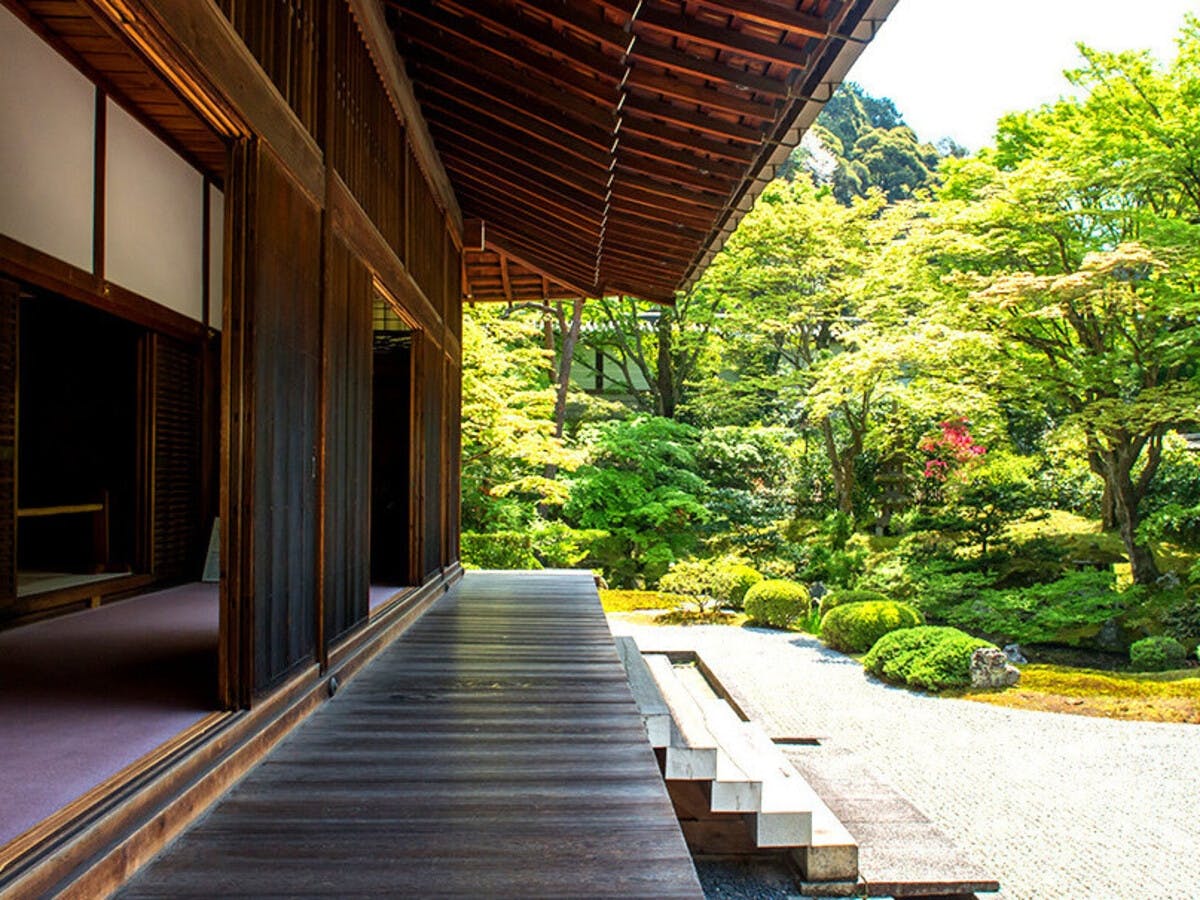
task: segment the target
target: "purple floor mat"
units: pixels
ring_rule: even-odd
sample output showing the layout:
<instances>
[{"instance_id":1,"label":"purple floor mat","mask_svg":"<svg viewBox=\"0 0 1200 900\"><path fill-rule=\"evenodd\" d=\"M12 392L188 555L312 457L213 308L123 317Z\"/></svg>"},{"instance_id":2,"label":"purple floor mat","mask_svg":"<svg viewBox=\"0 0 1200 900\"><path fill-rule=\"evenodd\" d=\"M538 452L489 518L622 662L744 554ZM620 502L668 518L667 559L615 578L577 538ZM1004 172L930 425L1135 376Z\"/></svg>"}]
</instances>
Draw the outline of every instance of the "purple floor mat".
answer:
<instances>
[{"instance_id":1,"label":"purple floor mat","mask_svg":"<svg viewBox=\"0 0 1200 900\"><path fill-rule=\"evenodd\" d=\"M0 791L0 846L7 842L207 715L217 709L218 586L197 583L149 594L121 602L0 632Z\"/></svg>"},{"instance_id":2,"label":"purple floor mat","mask_svg":"<svg viewBox=\"0 0 1200 900\"><path fill-rule=\"evenodd\" d=\"M369 609L373 611L407 588L402 587L371 585L369 588Z\"/></svg>"}]
</instances>

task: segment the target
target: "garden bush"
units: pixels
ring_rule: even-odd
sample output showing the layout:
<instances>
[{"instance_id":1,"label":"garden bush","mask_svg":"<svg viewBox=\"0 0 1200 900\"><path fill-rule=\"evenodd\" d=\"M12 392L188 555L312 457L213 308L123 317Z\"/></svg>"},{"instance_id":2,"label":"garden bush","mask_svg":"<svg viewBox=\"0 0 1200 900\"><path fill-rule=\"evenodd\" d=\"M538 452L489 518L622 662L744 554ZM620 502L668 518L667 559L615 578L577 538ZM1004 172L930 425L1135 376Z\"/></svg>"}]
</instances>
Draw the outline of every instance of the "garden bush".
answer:
<instances>
[{"instance_id":1,"label":"garden bush","mask_svg":"<svg viewBox=\"0 0 1200 900\"><path fill-rule=\"evenodd\" d=\"M799 619L808 614L811 607L811 599L807 588L800 584L785 580L767 580L756 583L746 593L744 600L744 609L751 620L777 628L788 628Z\"/></svg>"},{"instance_id":2,"label":"garden bush","mask_svg":"<svg viewBox=\"0 0 1200 900\"><path fill-rule=\"evenodd\" d=\"M461 562L465 569L504 569L525 570L542 568L533 551L533 538L529 532L509 531L488 533L463 532L461 536Z\"/></svg>"},{"instance_id":3,"label":"garden bush","mask_svg":"<svg viewBox=\"0 0 1200 900\"><path fill-rule=\"evenodd\" d=\"M720 598L731 607L738 609L743 608L745 596L749 589L764 580L764 576L751 566L740 563L733 563L722 567L728 577L729 591L727 597Z\"/></svg>"},{"instance_id":4,"label":"garden bush","mask_svg":"<svg viewBox=\"0 0 1200 900\"><path fill-rule=\"evenodd\" d=\"M853 603L879 601L888 601L888 597L880 592L872 590L846 590L833 590L821 598L820 603L821 612L825 613L835 608Z\"/></svg>"},{"instance_id":5,"label":"garden bush","mask_svg":"<svg viewBox=\"0 0 1200 900\"><path fill-rule=\"evenodd\" d=\"M893 631L880 638L863 659L864 667L871 673L888 681L934 691L970 685L970 662L975 649L995 646L952 627L940 626L920 626Z\"/></svg>"},{"instance_id":6,"label":"garden bush","mask_svg":"<svg viewBox=\"0 0 1200 900\"><path fill-rule=\"evenodd\" d=\"M590 568L596 554L594 549L609 536L606 531L594 529L574 529L561 522L538 522L531 529L532 548L535 556L542 565L549 568Z\"/></svg>"},{"instance_id":7,"label":"garden bush","mask_svg":"<svg viewBox=\"0 0 1200 900\"><path fill-rule=\"evenodd\" d=\"M1138 671L1155 672L1182 668L1186 657L1186 652L1182 644L1173 638L1166 636L1152 636L1135 642L1130 648L1130 659L1132 667Z\"/></svg>"},{"instance_id":8,"label":"garden bush","mask_svg":"<svg viewBox=\"0 0 1200 900\"><path fill-rule=\"evenodd\" d=\"M822 616L820 631L822 640L834 649L851 653L864 652L870 649L881 637L890 632L923 624L923 618L918 610L907 604L886 600L854 603L837 607Z\"/></svg>"}]
</instances>

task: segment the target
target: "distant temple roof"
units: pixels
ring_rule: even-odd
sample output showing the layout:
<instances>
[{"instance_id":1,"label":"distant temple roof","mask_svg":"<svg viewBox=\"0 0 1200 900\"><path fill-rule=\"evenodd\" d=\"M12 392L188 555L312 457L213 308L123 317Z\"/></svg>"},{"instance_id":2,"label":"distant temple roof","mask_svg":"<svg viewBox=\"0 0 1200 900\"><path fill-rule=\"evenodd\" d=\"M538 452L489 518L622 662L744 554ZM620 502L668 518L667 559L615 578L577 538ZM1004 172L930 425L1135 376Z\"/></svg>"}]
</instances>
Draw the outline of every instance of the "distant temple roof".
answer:
<instances>
[{"instance_id":1,"label":"distant temple roof","mask_svg":"<svg viewBox=\"0 0 1200 900\"><path fill-rule=\"evenodd\" d=\"M621 293L665 303L693 284L806 130L898 0L435 0L387 0L389 22L434 141L467 222L464 298L479 301L559 298Z\"/></svg>"}]
</instances>

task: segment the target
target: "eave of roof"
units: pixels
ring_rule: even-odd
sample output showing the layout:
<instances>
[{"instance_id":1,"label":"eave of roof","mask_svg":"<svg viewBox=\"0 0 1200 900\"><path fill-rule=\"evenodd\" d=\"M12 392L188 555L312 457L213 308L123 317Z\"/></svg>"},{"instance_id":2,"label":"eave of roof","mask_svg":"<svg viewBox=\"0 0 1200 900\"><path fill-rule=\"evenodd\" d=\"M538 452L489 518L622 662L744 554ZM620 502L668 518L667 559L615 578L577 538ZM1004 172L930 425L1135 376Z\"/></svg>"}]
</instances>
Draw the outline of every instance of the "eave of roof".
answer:
<instances>
[{"instance_id":1,"label":"eave of roof","mask_svg":"<svg viewBox=\"0 0 1200 900\"><path fill-rule=\"evenodd\" d=\"M664 303L692 286L801 137L898 0L777 0L387 0L390 23L431 136L465 217L483 219L489 239L476 251L467 240L464 291L472 299L514 299L625 293Z\"/></svg>"}]
</instances>

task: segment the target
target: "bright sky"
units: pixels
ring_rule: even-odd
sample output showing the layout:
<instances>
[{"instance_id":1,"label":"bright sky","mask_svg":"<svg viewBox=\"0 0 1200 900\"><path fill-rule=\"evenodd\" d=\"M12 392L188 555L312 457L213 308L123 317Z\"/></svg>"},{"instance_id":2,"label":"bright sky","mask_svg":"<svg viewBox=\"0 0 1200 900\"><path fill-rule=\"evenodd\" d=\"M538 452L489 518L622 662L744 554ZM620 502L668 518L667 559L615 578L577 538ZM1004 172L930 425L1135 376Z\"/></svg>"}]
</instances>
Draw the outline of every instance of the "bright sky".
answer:
<instances>
[{"instance_id":1,"label":"bright sky","mask_svg":"<svg viewBox=\"0 0 1200 900\"><path fill-rule=\"evenodd\" d=\"M1188 11L1200 13L1200 0L1043 0L1033 3L1012 3L993 0L901 0L848 75L873 95L890 97L921 139L931 142L948 135L972 151L992 141L995 122L1003 113L1033 108L1072 92L1061 71L1078 66L1077 41L1102 50L1148 49L1163 61L1175 58L1175 39Z\"/></svg>"}]
</instances>

